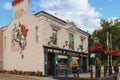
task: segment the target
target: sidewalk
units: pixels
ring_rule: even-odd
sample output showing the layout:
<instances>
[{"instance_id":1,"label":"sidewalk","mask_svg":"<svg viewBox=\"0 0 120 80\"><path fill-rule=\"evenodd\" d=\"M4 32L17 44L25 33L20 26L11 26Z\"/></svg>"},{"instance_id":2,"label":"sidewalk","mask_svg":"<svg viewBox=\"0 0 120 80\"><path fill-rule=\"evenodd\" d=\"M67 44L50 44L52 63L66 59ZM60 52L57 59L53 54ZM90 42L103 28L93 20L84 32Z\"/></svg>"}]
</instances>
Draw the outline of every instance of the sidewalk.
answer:
<instances>
[{"instance_id":1,"label":"sidewalk","mask_svg":"<svg viewBox=\"0 0 120 80\"><path fill-rule=\"evenodd\" d=\"M65 79L69 78L67 79L72 78L73 78L73 75L68 75L68 77L65 77L65 75L55 76L44 77L34 76L28 76L20 75L6 74L0 73L0 80L63 80L63 77ZM88 73L83 73L79 75L79 79L80 77L85 78L89 78L90 76L90 74ZM76 78L75 76L74 78Z\"/></svg>"},{"instance_id":2,"label":"sidewalk","mask_svg":"<svg viewBox=\"0 0 120 80\"><path fill-rule=\"evenodd\" d=\"M68 77L65 77L65 75L55 76L44 77L34 76L27 76L19 75L5 74L0 73L0 80L100 80L102 79L94 79L96 78L91 79L90 77L90 73L83 73L79 74L79 77L75 76L77 77L73 77L73 75L68 75ZM109 80L114 80L112 78L108 78L110 79L106 79ZM107 80L103 78L102 80L103 80ZM112 76L111 75L111 77L112 77Z\"/></svg>"}]
</instances>

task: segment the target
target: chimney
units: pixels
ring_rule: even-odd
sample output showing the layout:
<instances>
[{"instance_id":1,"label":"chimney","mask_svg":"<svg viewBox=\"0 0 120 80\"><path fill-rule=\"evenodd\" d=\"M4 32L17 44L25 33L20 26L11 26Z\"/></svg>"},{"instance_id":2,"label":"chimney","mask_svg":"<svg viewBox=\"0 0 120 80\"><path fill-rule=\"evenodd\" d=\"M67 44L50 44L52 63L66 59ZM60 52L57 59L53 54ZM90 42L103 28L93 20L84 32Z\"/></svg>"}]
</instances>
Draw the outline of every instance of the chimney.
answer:
<instances>
[{"instance_id":1,"label":"chimney","mask_svg":"<svg viewBox=\"0 0 120 80\"><path fill-rule=\"evenodd\" d=\"M30 1L31 0L13 0L12 3L14 14L14 18L16 15L20 15L18 14L22 12L25 11L23 12L28 12L28 5Z\"/></svg>"}]
</instances>

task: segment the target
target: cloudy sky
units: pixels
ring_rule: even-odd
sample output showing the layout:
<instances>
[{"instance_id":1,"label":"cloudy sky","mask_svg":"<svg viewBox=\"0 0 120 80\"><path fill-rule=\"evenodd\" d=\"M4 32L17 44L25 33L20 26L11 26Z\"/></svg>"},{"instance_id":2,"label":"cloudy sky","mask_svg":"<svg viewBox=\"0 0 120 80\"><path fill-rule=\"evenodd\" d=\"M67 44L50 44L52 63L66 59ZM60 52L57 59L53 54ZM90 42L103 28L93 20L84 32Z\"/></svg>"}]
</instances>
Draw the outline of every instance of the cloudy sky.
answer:
<instances>
[{"instance_id":1,"label":"cloudy sky","mask_svg":"<svg viewBox=\"0 0 120 80\"><path fill-rule=\"evenodd\" d=\"M91 33L96 29L100 28L100 24L99 23L100 19L105 19L117 17L120 17L120 9L119 11L120 4L119 6L120 0L30 0L29 8L29 12L32 14L33 14L42 10L49 12L49 13L54 15L66 21L72 21L80 28ZM13 15L13 7L11 5L12 0L0 0L0 26L8 25Z\"/></svg>"}]
</instances>

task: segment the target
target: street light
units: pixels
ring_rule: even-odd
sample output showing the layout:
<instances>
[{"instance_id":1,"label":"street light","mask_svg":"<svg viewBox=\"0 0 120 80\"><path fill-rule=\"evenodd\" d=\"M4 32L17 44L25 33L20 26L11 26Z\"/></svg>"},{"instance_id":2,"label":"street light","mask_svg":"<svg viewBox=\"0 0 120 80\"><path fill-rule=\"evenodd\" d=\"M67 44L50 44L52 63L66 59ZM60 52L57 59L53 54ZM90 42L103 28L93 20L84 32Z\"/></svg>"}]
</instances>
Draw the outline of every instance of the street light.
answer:
<instances>
[{"instance_id":1,"label":"street light","mask_svg":"<svg viewBox=\"0 0 120 80\"><path fill-rule=\"evenodd\" d=\"M96 36L94 39L94 43L92 47L91 46L90 50L93 54L94 52L95 54L90 56L93 57L94 57L94 56L95 55L95 62L95 66L96 64L95 68L96 72L95 70L96 73L95 76L96 78L100 78L101 68L99 64L98 66L98 61L97 56L98 58L97 53L98 53L104 50L103 49L103 48L101 44L99 44L99 40Z\"/></svg>"},{"instance_id":2,"label":"street light","mask_svg":"<svg viewBox=\"0 0 120 80\"><path fill-rule=\"evenodd\" d=\"M96 37L95 36L94 41L95 43L99 43L99 39Z\"/></svg>"}]
</instances>

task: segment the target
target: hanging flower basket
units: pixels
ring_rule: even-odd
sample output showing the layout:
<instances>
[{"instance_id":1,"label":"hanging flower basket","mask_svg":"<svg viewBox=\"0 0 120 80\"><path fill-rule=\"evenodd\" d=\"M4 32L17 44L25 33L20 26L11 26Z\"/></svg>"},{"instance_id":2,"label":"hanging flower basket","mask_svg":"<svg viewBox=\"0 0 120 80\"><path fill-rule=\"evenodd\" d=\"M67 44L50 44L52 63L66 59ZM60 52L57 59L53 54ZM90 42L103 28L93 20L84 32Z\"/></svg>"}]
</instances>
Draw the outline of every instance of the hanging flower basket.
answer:
<instances>
[{"instance_id":1,"label":"hanging flower basket","mask_svg":"<svg viewBox=\"0 0 120 80\"><path fill-rule=\"evenodd\" d=\"M110 55L118 57L120 57L120 52L119 52L116 50L112 50L108 51L105 51L106 56L107 55Z\"/></svg>"},{"instance_id":2,"label":"hanging flower basket","mask_svg":"<svg viewBox=\"0 0 120 80\"><path fill-rule=\"evenodd\" d=\"M113 55L118 53L119 52L115 50L111 50L109 51L105 51L105 54L108 55Z\"/></svg>"},{"instance_id":3,"label":"hanging flower basket","mask_svg":"<svg viewBox=\"0 0 120 80\"><path fill-rule=\"evenodd\" d=\"M118 52L116 53L111 55L118 57L120 57L120 52Z\"/></svg>"},{"instance_id":4,"label":"hanging flower basket","mask_svg":"<svg viewBox=\"0 0 120 80\"><path fill-rule=\"evenodd\" d=\"M90 49L90 52L94 52L95 53L103 51L103 48L101 44L95 43L94 44Z\"/></svg>"}]
</instances>

